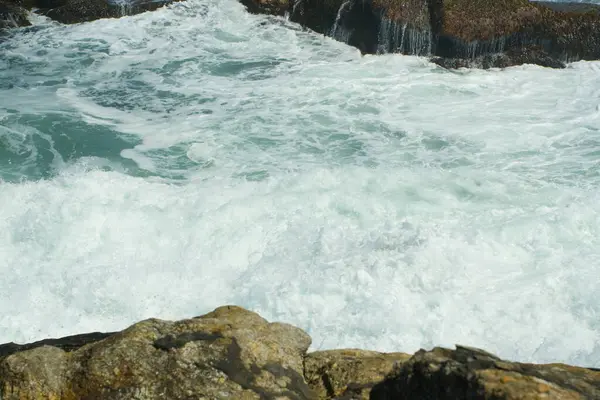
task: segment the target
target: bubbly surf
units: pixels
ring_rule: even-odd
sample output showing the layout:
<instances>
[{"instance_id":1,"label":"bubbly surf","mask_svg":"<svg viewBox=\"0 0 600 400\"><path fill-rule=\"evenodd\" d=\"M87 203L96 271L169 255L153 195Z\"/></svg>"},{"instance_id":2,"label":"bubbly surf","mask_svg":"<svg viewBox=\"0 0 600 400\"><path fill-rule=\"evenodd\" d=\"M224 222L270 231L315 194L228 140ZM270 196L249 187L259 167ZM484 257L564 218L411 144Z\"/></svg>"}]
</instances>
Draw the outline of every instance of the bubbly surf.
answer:
<instances>
[{"instance_id":1,"label":"bubbly surf","mask_svg":"<svg viewBox=\"0 0 600 400\"><path fill-rule=\"evenodd\" d=\"M506 358L539 362L558 361L600 367L600 62L578 62L561 71L526 65L502 70L443 70L424 58L395 55L361 56L357 50L278 18L250 15L235 0L190 1L140 15L64 27L37 16L33 27L22 29L0 42L0 342L23 342L81 332L117 330L148 316L171 319L200 315L222 304L236 304L255 310L266 318L296 324L313 336L312 349L352 347L411 352L421 347L464 345L479 346Z\"/></svg>"}]
</instances>

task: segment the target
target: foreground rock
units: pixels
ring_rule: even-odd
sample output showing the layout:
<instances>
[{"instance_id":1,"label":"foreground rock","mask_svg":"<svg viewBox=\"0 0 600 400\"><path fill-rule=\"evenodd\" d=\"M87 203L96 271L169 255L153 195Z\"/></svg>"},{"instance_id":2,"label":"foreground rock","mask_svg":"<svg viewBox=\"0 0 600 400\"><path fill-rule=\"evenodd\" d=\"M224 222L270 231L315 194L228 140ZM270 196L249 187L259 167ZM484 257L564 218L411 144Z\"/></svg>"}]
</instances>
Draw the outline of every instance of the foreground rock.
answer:
<instances>
[{"instance_id":1,"label":"foreground rock","mask_svg":"<svg viewBox=\"0 0 600 400\"><path fill-rule=\"evenodd\" d=\"M481 350L463 347L453 350L437 348L430 351L421 350L413 356L402 353L382 353L351 349L306 353L312 339L301 330L285 323L270 323L254 313L235 306L226 306L200 317L174 322L152 319L140 322L121 332L110 334L95 333L39 342L21 346L13 343L0 346L0 398L4 400L23 399L329 399L600 399L600 372L561 364L539 365L507 362Z\"/></svg>"},{"instance_id":2,"label":"foreground rock","mask_svg":"<svg viewBox=\"0 0 600 400\"><path fill-rule=\"evenodd\" d=\"M539 365L508 362L482 350L458 346L456 350L437 348L427 352L422 350L417 353L384 381L376 386L372 392L372 398L381 399L521 399L560 399L564 400L587 399L600 399L600 372L582 368L576 368L561 364Z\"/></svg>"},{"instance_id":3,"label":"foreground rock","mask_svg":"<svg viewBox=\"0 0 600 400\"><path fill-rule=\"evenodd\" d=\"M529 63L558 68L564 67L566 62L600 59L600 6L587 4L567 5L552 3L532 2L527 0L253 0L240 0L251 12L281 15L289 15L290 19L318 32L331 36L358 48L364 53L383 53L396 52L406 54L432 56L435 63L448 68L467 67L501 67Z\"/></svg>"}]
</instances>

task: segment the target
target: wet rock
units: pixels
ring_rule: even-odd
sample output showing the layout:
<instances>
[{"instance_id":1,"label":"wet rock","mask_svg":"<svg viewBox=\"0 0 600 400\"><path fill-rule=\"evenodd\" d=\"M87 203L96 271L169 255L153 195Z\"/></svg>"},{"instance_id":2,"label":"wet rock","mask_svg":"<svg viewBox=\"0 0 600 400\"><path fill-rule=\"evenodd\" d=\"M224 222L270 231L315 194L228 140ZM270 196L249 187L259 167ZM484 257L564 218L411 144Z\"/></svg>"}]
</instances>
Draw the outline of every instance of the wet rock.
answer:
<instances>
[{"instance_id":1,"label":"wet rock","mask_svg":"<svg viewBox=\"0 0 600 400\"><path fill-rule=\"evenodd\" d=\"M433 57L430 61L446 69L473 68L489 69L492 68L503 68L525 64L534 64L546 67L559 69L567 67L565 63L549 55L541 49L527 48L519 50L509 50L503 53L497 53L480 55L472 58L451 58Z\"/></svg>"},{"instance_id":2,"label":"wet rock","mask_svg":"<svg viewBox=\"0 0 600 400\"><path fill-rule=\"evenodd\" d=\"M520 0L297 0L240 0L251 12L284 15L306 27L357 47L364 53L400 53L435 57L436 63L448 67L502 67L530 63L561 69L567 61L600 59L600 5L568 5Z\"/></svg>"},{"instance_id":3,"label":"wet rock","mask_svg":"<svg viewBox=\"0 0 600 400\"><path fill-rule=\"evenodd\" d=\"M178 0L125 0L121 2L116 2L112 0L0 0L0 29L31 25L27 19L27 10L35 10L35 12L46 16L61 23L69 24L85 22L105 18L117 18L128 15L133 15L148 11L152 11Z\"/></svg>"},{"instance_id":4,"label":"wet rock","mask_svg":"<svg viewBox=\"0 0 600 400\"><path fill-rule=\"evenodd\" d=\"M4 29L27 26L31 25L27 17L27 11L17 3L4 0L0 0L0 31Z\"/></svg>"},{"instance_id":5,"label":"wet rock","mask_svg":"<svg viewBox=\"0 0 600 400\"><path fill-rule=\"evenodd\" d=\"M238 307L226 306L200 317L176 322L171 322L154 319L143 321L123 331L96 342L90 343L68 353L56 347L45 345L0 358L0 396L3 400L48 398L65 399L183 399L199 398L218 399L263 399L267 398L306 399L315 397L303 377L303 357L310 344L310 337L299 329L287 324L269 323L256 314Z\"/></svg>"},{"instance_id":6,"label":"wet rock","mask_svg":"<svg viewBox=\"0 0 600 400\"><path fill-rule=\"evenodd\" d=\"M497 53L507 55L513 60L511 64L529 62L547 66L559 66L565 62L584 59L591 60L600 58L600 7L591 5L572 7L557 6L549 3L536 3L525 0L495 1L480 0L445 0L443 24L437 35L436 55L446 58L476 59L484 55Z\"/></svg>"},{"instance_id":7,"label":"wet rock","mask_svg":"<svg viewBox=\"0 0 600 400\"><path fill-rule=\"evenodd\" d=\"M573 367L561 364L536 365L508 362L482 350L457 345L456 351L437 347L430 351L419 350L409 361L404 363L384 381L374 387L370 398L375 400L428 399L442 400L466 399L480 400L489 399L519 400L550 399L600 399L600 373L589 369Z\"/></svg>"},{"instance_id":8,"label":"wet rock","mask_svg":"<svg viewBox=\"0 0 600 400\"><path fill-rule=\"evenodd\" d=\"M69 24L91 21L103 18L117 18L128 15L133 15L148 11L152 11L165 5L172 3L174 0L148 1L137 1L120 4L115 3L108 0L39 0L39 12L54 20L62 23Z\"/></svg>"},{"instance_id":9,"label":"wet rock","mask_svg":"<svg viewBox=\"0 0 600 400\"><path fill-rule=\"evenodd\" d=\"M381 381L403 362L409 359L410 355L403 353L381 353L370 351L354 349L322 351L309 354L305 360L305 377L309 385L321 399L369 399L372 388Z\"/></svg>"}]
</instances>

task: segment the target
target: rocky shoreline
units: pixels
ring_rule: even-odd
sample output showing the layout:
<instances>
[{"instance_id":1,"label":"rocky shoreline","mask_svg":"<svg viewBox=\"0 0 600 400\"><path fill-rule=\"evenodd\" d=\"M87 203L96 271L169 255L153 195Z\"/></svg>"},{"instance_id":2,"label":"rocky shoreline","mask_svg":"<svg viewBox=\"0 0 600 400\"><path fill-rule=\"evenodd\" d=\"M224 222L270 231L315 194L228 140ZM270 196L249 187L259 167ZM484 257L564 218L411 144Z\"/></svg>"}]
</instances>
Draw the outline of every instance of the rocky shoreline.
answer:
<instances>
[{"instance_id":1,"label":"rocky shoreline","mask_svg":"<svg viewBox=\"0 0 600 400\"><path fill-rule=\"evenodd\" d=\"M589 4L561 4L523 0L303 0L241 0L250 12L280 15L287 15L291 20L317 32L327 35L356 47L364 54L395 53L430 56L433 62L447 68L472 67L482 68L503 67L528 63L557 68L564 68L566 63L581 60L600 60L600 6Z\"/></svg>"},{"instance_id":2,"label":"rocky shoreline","mask_svg":"<svg viewBox=\"0 0 600 400\"><path fill-rule=\"evenodd\" d=\"M312 339L301 329L285 323L270 323L255 313L236 306L223 306L203 316L174 322L155 319L142 321L120 332L85 334L21 345L11 343L0 345L0 399L231 399L564 399L600 399L600 370L559 364L529 364L506 361L479 349L457 346L455 350L436 348L429 351L421 350L412 355L401 353L383 353L354 349L330 350L307 353Z\"/></svg>"},{"instance_id":3,"label":"rocky shoreline","mask_svg":"<svg viewBox=\"0 0 600 400\"><path fill-rule=\"evenodd\" d=\"M283 16L309 29L332 37L355 47L365 54L397 53L426 56L440 66L453 69L462 67L479 68L505 67L529 63L554 68L564 68L568 62L600 59L600 5L586 4L568 4L522 0L249 0L239 0L250 12ZM0 0L0 31L11 27L28 26L27 10L34 11L62 23L78 23L103 18L114 18L153 10L177 0L132 0L122 4L114 0Z\"/></svg>"}]
</instances>

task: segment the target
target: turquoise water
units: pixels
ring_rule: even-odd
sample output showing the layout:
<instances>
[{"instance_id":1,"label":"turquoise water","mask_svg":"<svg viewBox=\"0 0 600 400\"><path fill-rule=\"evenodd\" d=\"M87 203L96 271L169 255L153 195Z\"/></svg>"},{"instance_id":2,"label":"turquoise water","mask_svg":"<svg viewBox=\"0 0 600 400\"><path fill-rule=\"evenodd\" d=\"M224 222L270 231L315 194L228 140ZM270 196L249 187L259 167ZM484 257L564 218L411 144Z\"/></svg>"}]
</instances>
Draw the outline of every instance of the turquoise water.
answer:
<instances>
[{"instance_id":1,"label":"turquoise water","mask_svg":"<svg viewBox=\"0 0 600 400\"><path fill-rule=\"evenodd\" d=\"M474 70L444 71L424 58L391 55L362 57L354 48L302 30L283 19L249 15L233 0L190 1L137 16L64 27L37 16L33 25L0 43L0 269L0 341L26 341L93 330L115 330L145 317L182 318L204 313L219 305L235 303L260 312L263 316L296 324L311 333L314 348L353 347L403 351L458 343L483 347L502 356L525 361L560 361L600 367L600 92L600 62L579 62L559 71L530 66L488 71Z\"/></svg>"}]
</instances>

